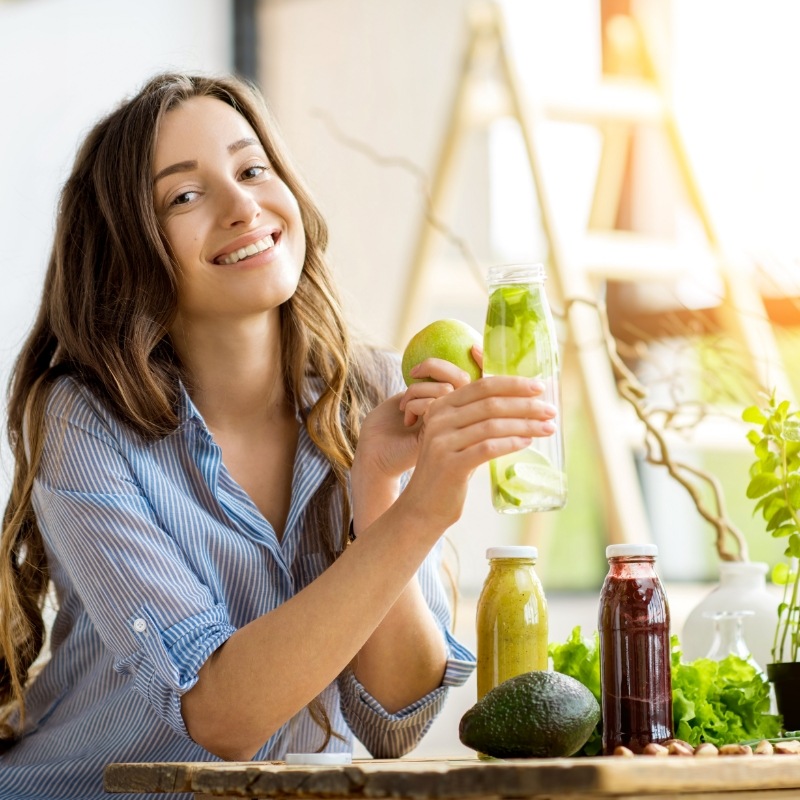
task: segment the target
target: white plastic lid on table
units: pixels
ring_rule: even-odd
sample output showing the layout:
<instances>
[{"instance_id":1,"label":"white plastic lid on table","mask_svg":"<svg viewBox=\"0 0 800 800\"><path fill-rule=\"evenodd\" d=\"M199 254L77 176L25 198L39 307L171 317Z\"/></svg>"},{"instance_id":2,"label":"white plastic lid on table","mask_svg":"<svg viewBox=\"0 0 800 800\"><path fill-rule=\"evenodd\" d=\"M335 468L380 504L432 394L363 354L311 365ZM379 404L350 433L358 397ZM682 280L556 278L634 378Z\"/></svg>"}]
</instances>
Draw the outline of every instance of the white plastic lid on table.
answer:
<instances>
[{"instance_id":1,"label":"white plastic lid on table","mask_svg":"<svg viewBox=\"0 0 800 800\"><path fill-rule=\"evenodd\" d=\"M487 548L486 559L513 558L538 559L538 549L534 546L498 546Z\"/></svg>"},{"instance_id":2,"label":"white plastic lid on table","mask_svg":"<svg viewBox=\"0 0 800 800\"><path fill-rule=\"evenodd\" d=\"M348 764L352 764L352 755L349 753L291 753L285 755L285 763L288 765L324 765L328 766Z\"/></svg>"},{"instance_id":3,"label":"white plastic lid on table","mask_svg":"<svg viewBox=\"0 0 800 800\"><path fill-rule=\"evenodd\" d=\"M606 558L619 557L656 557L658 554L658 547L654 544L613 544L606 547Z\"/></svg>"}]
</instances>

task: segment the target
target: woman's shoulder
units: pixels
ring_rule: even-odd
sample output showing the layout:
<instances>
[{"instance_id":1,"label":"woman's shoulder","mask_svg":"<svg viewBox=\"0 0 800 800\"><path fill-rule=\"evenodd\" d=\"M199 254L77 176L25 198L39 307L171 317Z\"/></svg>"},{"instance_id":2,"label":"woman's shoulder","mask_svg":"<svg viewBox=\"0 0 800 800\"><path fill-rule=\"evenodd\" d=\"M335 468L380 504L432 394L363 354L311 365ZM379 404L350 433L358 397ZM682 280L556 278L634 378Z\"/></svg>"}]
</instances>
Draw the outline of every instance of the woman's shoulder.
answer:
<instances>
[{"instance_id":1,"label":"woman's shoulder","mask_svg":"<svg viewBox=\"0 0 800 800\"><path fill-rule=\"evenodd\" d=\"M46 418L51 421L56 420L90 431L102 430L108 432L117 429L120 425L110 408L88 385L75 375L65 374L54 379L49 391L45 407Z\"/></svg>"},{"instance_id":2,"label":"woman's shoulder","mask_svg":"<svg viewBox=\"0 0 800 800\"><path fill-rule=\"evenodd\" d=\"M405 389L405 385L402 378L401 359L398 353L388 348L370 345L362 345L358 351L359 370L365 383L383 399L391 396Z\"/></svg>"}]
</instances>

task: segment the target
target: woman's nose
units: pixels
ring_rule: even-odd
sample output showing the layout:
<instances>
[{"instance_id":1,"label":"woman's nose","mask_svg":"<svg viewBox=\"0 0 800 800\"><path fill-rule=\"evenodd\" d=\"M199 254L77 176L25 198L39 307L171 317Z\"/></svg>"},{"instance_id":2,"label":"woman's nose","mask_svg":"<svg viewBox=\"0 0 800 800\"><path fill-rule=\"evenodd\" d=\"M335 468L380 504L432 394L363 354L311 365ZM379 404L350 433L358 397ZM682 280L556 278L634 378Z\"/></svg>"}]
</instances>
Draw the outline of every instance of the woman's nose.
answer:
<instances>
[{"instance_id":1,"label":"woman's nose","mask_svg":"<svg viewBox=\"0 0 800 800\"><path fill-rule=\"evenodd\" d=\"M231 226L239 224L250 224L260 213L260 206L247 187L237 183L232 183L222 191L220 203L220 214L225 225Z\"/></svg>"}]
</instances>

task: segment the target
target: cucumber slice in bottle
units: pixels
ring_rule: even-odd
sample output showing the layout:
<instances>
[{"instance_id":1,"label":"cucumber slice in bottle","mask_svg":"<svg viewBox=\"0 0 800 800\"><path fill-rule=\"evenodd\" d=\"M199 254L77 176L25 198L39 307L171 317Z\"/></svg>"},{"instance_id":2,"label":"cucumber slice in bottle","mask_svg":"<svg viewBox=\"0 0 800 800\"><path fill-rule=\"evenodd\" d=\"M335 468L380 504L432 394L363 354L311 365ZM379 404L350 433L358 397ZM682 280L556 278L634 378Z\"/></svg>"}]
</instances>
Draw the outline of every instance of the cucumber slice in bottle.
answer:
<instances>
[{"instance_id":1,"label":"cucumber slice in bottle","mask_svg":"<svg viewBox=\"0 0 800 800\"><path fill-rule=\"evenodd\" d=\"M516 364L522 353L518 333L514 328L503 325L499 325L487 330L484 341L485 372L497 374L509 374L507 367ZM505 365L506 369L499 369L500 365Z\"/></svg>"}]
</instances>

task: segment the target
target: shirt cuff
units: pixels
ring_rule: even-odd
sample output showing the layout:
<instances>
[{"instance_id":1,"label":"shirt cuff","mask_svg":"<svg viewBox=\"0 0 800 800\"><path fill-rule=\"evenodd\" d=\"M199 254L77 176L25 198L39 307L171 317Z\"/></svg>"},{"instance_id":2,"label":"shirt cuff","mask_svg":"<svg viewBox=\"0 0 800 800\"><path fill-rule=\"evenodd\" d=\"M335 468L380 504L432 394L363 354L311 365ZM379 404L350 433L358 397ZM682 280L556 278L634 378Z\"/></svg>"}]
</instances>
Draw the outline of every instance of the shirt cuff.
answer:
<instances>
[{"instance_id":1,"label":"shirt cuff","mask_svg":"<svg viewBox=\"0 0 800 800\"><path fill-rule=\"evenodd\" d=\"M476 657L471 651L456 640L449 631L445 630L444 634L449 655L442 684L443 686L454 687L464 685L476 667Z\"/></svg>"},{"instance_id":2,"label":"shirt cuff","mask_svg":"<svg viewBox=\"0 0 800 800\"><path fill-rule=\"evenodd\" d=\"M414 748L425 734L443 707L449 687L463 685L475 667L475 659L472 653L460 644L446 630L445 637L450 656L447 661L442 684L431 692L395 713L390 713L363 687L349 667L339 678L342 711L353 732L375 758L397 758Z\"/></svg>"},{"instance_id":3,"label":"shirt cuff","mask_svg":"<svg viewBox=\"0 0 800 800\"><path fill-rule=\"evenodd\" d=\"M180 734L189 737L181 712L180 697L196 684L198 671L212 653L224 643L236 630L229 622L224 605L217 605L160 632L152 616L144 607L129 621L140 648L127 659L119 661L116 665L117 671L135 674L134 686L151 704L158 715Z\"/></svg>"}]
</instances>

